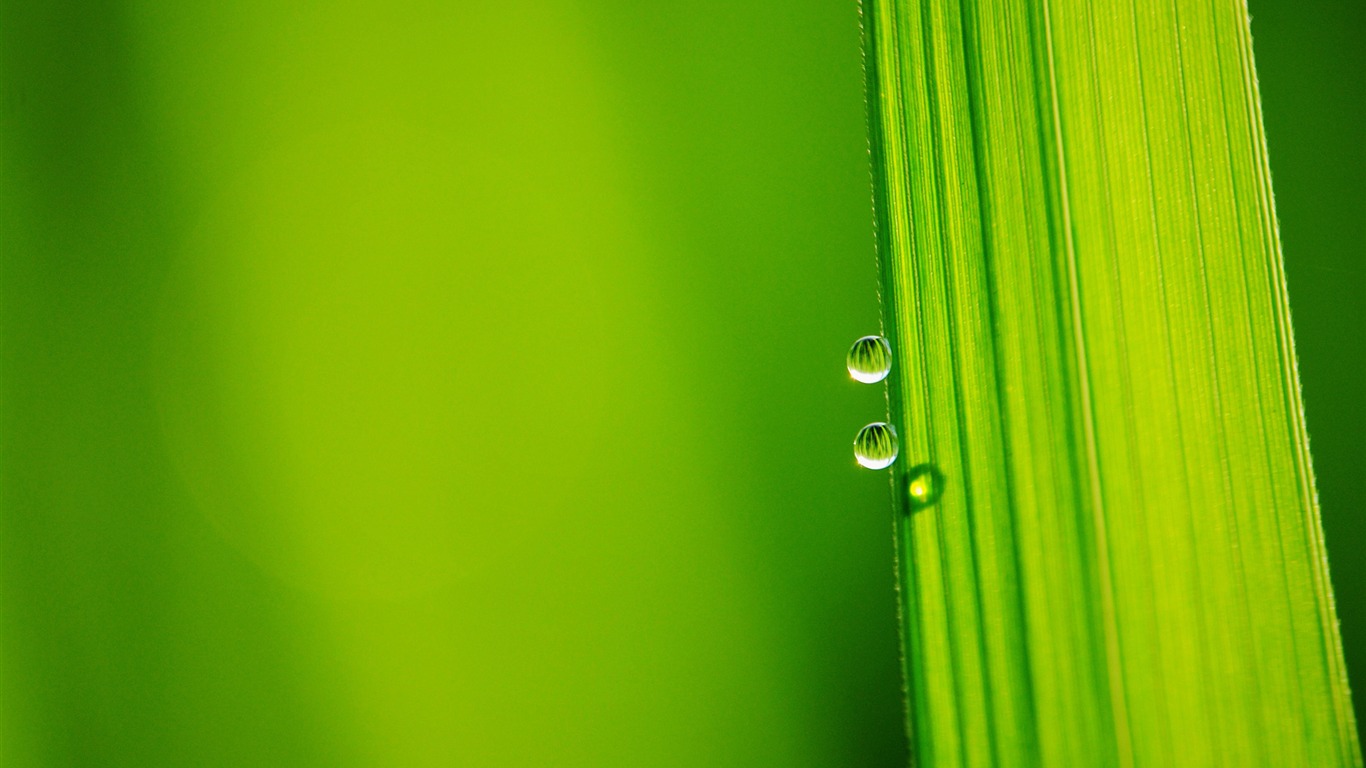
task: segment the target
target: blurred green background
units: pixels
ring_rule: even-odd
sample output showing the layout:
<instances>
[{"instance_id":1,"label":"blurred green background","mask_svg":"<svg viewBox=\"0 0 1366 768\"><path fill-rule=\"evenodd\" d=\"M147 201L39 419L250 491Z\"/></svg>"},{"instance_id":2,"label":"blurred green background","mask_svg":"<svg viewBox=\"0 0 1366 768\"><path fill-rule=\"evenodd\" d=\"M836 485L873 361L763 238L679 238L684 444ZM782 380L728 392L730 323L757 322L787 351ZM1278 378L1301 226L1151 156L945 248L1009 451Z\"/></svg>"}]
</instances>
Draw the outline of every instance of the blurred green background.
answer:
<instances>
[{"instance_id":1,"label":"blurred green background","mask_svg":"<svg viewBox=\"0 0 1366 768\"><path fill-rule=\"evenodd\" d=\"M508 3L150 3L131 0L0 0L0 761L6 766L396 765L891 766L904 764L886 478L853 465L851 435L884 411L881 389L850 383L841 366L848 342L878 327L857 9L853 1L630 3L623 0L514 0ZM1354 556L1362 523L1362 329L1366 105L1363 3L1253 0L1252 11L1309 418L1342 621L1356 680L1366 680L1366 565Z\"/></svg>"},{"instance_id":2,"label":"blurred green background","mask_svg":"<svg viewBox=\"0 0 1366 768\"><path fill-rule=\"evenodd\" d=\"M1366 44L1366 3L1359 0L1248 0L1295 334L1306 417L1343 640L1359 728L1366 723L1366 561L1360 553L1366 538L1366 347Z\"/></svg>"}]
</instances>

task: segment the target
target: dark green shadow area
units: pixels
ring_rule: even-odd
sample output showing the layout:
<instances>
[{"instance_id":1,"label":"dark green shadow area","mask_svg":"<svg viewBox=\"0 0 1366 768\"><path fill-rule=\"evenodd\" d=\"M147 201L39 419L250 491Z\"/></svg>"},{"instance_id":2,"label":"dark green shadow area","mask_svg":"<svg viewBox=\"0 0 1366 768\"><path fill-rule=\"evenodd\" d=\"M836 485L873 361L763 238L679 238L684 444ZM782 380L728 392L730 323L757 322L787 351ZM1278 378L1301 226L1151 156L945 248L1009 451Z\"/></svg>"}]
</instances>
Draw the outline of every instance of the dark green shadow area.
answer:
<instances>
[{"instance_id":1,"label":"dark green shadow area","mask_svg":"<svg viewBox=\"0 0 1366 768\"><path fill-rule=\"evenodd\" d=\"M1366 721L1366 561L1359 554L1366 535L1366 455L1362 436L1366 434L1366 289L1366 45L1366 4L1341 0L1249 0L1254 43L1287 276L1307 422L1343 642L1359 726Z\"/></svg>"}]
</instances>

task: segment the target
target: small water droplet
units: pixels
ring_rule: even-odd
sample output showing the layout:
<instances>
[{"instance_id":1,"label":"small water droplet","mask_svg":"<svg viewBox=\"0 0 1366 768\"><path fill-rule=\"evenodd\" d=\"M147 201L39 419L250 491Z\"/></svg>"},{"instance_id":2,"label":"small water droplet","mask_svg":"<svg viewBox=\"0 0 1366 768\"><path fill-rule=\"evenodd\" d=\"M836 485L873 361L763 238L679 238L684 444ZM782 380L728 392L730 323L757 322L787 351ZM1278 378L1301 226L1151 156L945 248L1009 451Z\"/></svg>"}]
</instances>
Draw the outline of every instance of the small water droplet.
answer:
<instances>
[{"instance_id":1,"label":"small water droplet","mask_svg":"<svg viewBox=\"0 0 1366 768\"><path fill-rule=\"evenodd\" d=\"M916 466L907 471L906 480L907 497L910 509L913 512L932 506L939 500L943 493L946 480L944 475L935 464L925 463Z\"/></svg>"},{"instance_id":2,"label":"small water droplet","mask_svg":"<svg viewBox=\"0 0 1366 768\"><path fill-rule=\"evenodd\" d=\"M853 344L846 358L847 368L852 378L862 383L870 384L879 382L886 378L890 370L892 362L892 354L890 346L886 339L880 336L864 336Z\"/></svg>"},{"instance_id":3,"label":"small water droplet","mask_svg":"<svg viewBox=\"0 0 1366 768\"><path fill-rule=\"evenodd\" d=\"M899 442L895 429L889 424L882 422L874 422L862 428L856 436L854 443L854 453L859 464L866 468L875 470L886 468L896 460L899 449Z\"/></svg>"}]
</instances>

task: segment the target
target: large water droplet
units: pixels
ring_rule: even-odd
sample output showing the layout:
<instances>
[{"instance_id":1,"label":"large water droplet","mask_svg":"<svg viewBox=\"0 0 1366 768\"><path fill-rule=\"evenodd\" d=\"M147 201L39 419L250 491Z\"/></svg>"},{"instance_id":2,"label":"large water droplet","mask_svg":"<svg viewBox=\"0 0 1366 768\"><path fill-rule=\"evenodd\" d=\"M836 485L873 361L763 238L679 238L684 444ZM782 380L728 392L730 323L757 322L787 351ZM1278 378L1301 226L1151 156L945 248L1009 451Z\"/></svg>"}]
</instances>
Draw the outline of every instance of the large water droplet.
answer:
<instances>
[{"instance_id":1,"label":"large water droplet","mask_svg":"<svg viewBox=\"0 0 1366 768\"><path fill-rule=\"evenodd\" d=\"M916 466L907 471L906 480L906 489L909 507L912 512L926 508L935 504L943 494L946 480L944 475L935 464L925 463Z\"/></svg>"},{"instance_id":2,"label":"large water droplet","mask_svg":"<svg viewBox=\"0 0 1366 768\"><path fill-rule=\"evenodd\" d=\"M896 460L899 449L899 442L895 429L889 424L882 422L874 422L862 428L856 436L854 443L854 453L859 464L869 469L884 469Z\"/></svg>"},{"instance_id":3,"label":"large water droplet","mask_svg":"<svg viewBox=\"0 0 1366 768\"><path fill-rule=\"evenodd\" d=\"M889 373L892 361L892 355L889 343L882 336L864 336L853 344L846 358L847 367L851 377L857 381L870 384L882 381Z\"/></svg>"}]
</instances>

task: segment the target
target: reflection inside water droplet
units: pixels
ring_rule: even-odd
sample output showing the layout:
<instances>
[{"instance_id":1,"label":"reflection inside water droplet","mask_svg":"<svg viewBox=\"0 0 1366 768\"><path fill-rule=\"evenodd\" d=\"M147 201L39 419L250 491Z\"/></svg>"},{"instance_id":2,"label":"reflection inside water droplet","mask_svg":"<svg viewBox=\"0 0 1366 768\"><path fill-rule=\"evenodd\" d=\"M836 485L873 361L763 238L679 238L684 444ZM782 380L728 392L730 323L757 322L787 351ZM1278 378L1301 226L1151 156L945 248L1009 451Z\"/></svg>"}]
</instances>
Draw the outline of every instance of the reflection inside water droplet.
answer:
<instances>
[{"instance_id":1,"label":"reflection inside water droplet","mask_svg":"<svg viewBox=\"0 0 1366 768\"><path fill-rule=\"evenodd\" d=\"M892 357L890 346L886 339L880 336L864 336L853 344L846 358L847 368L852 378L862 383L875 383L885 379L891 369Z\"/></svg>"},{"instance_id":2,"label":"reflection inside water droplet","mask_svg":"<svg viewBox=\"0 0 1366 768\"><path fill-rule=\"evenodd\" d=\"M856 436L854 443L854 453L859 464L866 468L876 470L886 468L896 460L899 449L899 443L895 428L884 422L874 422L862 428Z\"/></svg>"},{"instance_id":3,"label":"reflection inside water droplet","mask_svg":"<svg viewBox=\"0 0 1366 768\"><path fill-rule=\"evenodd\" d=\"M926 463L915 466L906 472L906 490L909 507L912 512L926 508L933 505L939 500L943 493L946 480L944 475L934 464Z\"/></svg>"}]
</instances>

